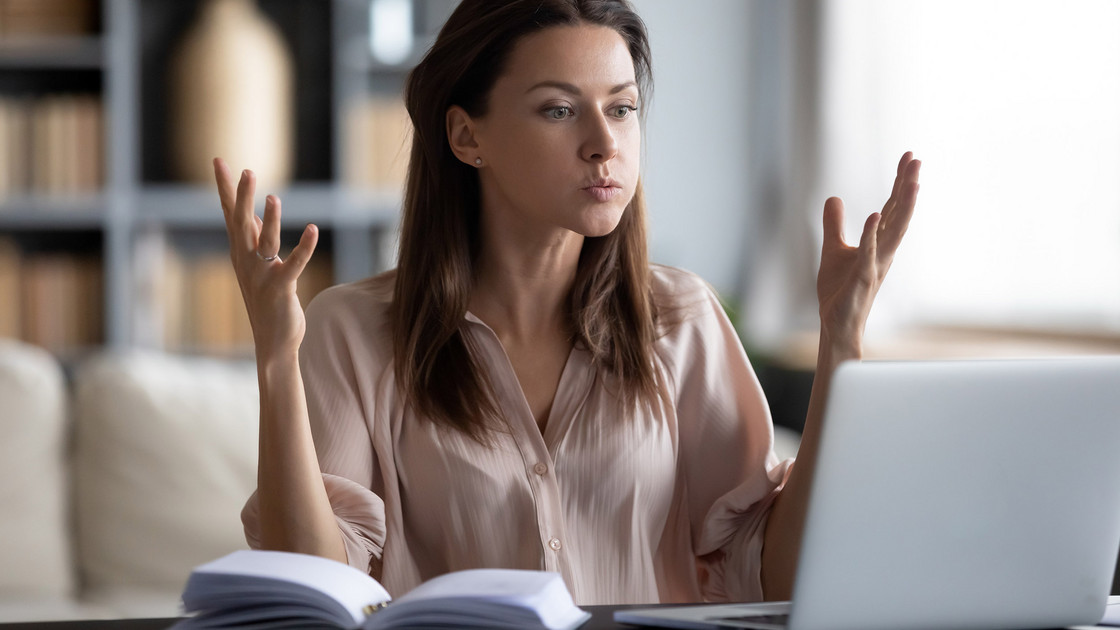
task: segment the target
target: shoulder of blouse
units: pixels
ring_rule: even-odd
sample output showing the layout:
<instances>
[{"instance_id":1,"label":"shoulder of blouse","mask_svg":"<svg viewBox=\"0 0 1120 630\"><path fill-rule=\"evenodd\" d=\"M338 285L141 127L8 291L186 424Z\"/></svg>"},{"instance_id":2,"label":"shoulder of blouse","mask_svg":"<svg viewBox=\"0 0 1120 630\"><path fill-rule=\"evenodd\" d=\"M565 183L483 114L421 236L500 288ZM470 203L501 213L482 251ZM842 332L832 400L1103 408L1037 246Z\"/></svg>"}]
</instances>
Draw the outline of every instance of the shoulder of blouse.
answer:
<instances>
[{"instance_id":1,"label":"shoulder of blouse","mask_svg":"<svg viewBox=\"0 0 1120 630\"><path fill-rule=\"evenodd\" d=\"M697 322L711 317L719 302L718 294L706 281L693 272L660 264L654 264L650 266L651 276L651 293L658 315L660 336L670 335L684 324Z\"/></svg>"},{"instance_id":2,"label":"shoulder of blouse","mask_svg":"<svg viewBox=\"0 0 1120 630\"><path fill-rule=\"evenodd\" d=\"M651 265L651 291L657 313L657 337L653 347L666 381L665 386L678 395L684 379L694 361L708 354L706 348L714 344L718 345L724 342L721 321L725 316L717 295L713 288L695 273L662 265Z\"/></svg>"},{"instance_id":3,"label":"shoulder of blouse","mask_svg":"<svg viewBox=\"0 0 1120 630\"><path fill-rule=\"evenodd\" d=\"M307 306L307 312L318 317L336 315L344 315L356 308L364 307L387 312L393 298L395 275L395 269L354 282L340 284L329 287L316 295Z\"/></svg>"},{"instance_id":4,"label":"shoulder of blouse","mask_svg":"<svg viewBox=\"0 0 1120 630\"><path fill-rule=\"evenodd\" d=\"M307 333L304 344L331 345L354 348L361 347L371 348L374 355L391 356L392 346L390 324L391 307L394 293L395 271L390 271L355 282L336 285L322 291L313 298L306 308Z\"/></svg>"}]
</instances>

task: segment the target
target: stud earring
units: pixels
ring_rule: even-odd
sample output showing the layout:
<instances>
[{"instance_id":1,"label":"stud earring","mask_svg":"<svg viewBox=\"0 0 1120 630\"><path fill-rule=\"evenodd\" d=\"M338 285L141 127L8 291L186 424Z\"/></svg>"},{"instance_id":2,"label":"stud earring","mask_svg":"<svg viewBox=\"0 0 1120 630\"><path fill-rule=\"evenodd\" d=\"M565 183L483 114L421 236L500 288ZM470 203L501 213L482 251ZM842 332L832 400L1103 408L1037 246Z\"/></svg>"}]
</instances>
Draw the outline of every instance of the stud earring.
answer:
<instances>
[{"instance_id":1,"label":"stud earring","mask_svg":"<svg viewBox=\"0 0 1120 630\"><path fill-rule=\"evenodd\" d=\"M481 158L479 157L477 158L476 158L474 162L476 166L481 166L483 162Z\"/></svg>"}]
</instances>

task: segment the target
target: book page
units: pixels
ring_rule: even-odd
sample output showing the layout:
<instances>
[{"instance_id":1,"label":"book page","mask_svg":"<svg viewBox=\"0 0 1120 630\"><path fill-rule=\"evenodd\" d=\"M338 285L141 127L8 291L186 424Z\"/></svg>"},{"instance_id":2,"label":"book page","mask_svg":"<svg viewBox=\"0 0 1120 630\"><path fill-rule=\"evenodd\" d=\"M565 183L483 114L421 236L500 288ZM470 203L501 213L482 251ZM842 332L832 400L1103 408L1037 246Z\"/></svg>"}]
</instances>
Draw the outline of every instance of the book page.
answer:
<instances>
[{"instance_id":1,"label":"book page","mask_svg":"<svg viewBox=\"0 0 1120 630\"><path fill-rule=\"evenodd\" d=\"M576 607L560 575L552 572L505 569L476 569L456 572L432 578L396 600L386 608L373 614L364 626L368 629L393 628L399 623L411 627L511 628L543 628L556 630L579 627L590 615Z\"/></svg>"},{"instance_id":2,"label":"book page","mask_svg":"<svg viewBox=\"0 0 1120 630\"><path fill-rule=\"evenodd\" d=\"M1120 595L1114 595L1109 597L1108 604L1104 616L1099 625L1106 626L1120 626Z\"/></svg>"},{"instance_id":3,"label":"book page","mask_svg":"<svg viewBox=\"0 0 1120 630\"><path fill-rule=\"evenodd\" d=\"M183 601L188 610L197 609L199 605L209 608L225 598L234 601L243 596L237 592L238 588L253 595L252 600L258 602L269 598L261 591L271 591L282 598L291 593L293 587L306 592L318 600L333 600L351 617L344 621L347 627L357 627L366 616L365 609L388 601L391 597L380 584L368 575L345 564L311 555L272 551L242 550L196 568L183 595Z\"/></svg>"}]
</instances>

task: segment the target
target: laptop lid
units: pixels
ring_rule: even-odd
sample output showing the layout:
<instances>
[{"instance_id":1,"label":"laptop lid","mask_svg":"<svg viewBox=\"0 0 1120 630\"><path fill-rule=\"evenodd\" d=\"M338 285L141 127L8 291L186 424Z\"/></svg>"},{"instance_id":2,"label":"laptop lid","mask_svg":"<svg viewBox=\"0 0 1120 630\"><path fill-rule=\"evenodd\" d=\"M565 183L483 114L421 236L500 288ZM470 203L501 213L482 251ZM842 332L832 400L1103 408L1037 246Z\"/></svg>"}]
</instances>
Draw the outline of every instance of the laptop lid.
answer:
<instances>
[{"instance_id":1,"label":"laptop lid","mask_svg":"<svg viewBox=\"0 0 1120 630\"><path fill-rule=\"evenodd\" d=\"M1103 614L1120 540L1120 357L995 361L848 363L837 370L829 400L788 627L798 630L845 629L1032 628L1095 624ZM617 621L673 628L782 628L785 604L766 603L630 609L614 613Z\"/></svg>"},{"instance_id":2,"label":"laptop lid","mask_svg":"<svg viewBox=\"0 0 1120 630\"><path fill-rule=\"evenodd\" d=\"M853 629L1048 627L1096 623L1104 612L1120 540L1120 357L992 361L846 363L836 371L829 399L793 598L790 625L794 630Z\"/></svg>"}]
</instances>

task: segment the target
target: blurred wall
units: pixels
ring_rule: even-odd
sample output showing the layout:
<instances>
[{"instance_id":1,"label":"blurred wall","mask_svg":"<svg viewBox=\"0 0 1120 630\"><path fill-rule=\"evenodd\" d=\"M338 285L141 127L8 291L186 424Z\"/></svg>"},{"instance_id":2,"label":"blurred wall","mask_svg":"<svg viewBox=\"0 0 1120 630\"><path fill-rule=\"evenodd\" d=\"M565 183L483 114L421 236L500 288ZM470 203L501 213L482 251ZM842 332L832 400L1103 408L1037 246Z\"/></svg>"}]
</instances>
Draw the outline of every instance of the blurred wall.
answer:
<instances>
[{"instance_id":1,"label":"blurred wall","mask_svg":"<svg viewBox=\"0 0 1120 630\"><path fill-rule=\"evenodd\" d=\"M747 105L750 94L747 86L748 14L750 3L739 0L707 0L698 3L675 0L635 0L636 8L648 26L653 56L654 92L652 103L646 103L648 122L645 135L643 173L650 214L652 260L697 272L725 295L739 293L743 255L741 244L747 229Z\"/></svg>"}]
</instances>

